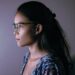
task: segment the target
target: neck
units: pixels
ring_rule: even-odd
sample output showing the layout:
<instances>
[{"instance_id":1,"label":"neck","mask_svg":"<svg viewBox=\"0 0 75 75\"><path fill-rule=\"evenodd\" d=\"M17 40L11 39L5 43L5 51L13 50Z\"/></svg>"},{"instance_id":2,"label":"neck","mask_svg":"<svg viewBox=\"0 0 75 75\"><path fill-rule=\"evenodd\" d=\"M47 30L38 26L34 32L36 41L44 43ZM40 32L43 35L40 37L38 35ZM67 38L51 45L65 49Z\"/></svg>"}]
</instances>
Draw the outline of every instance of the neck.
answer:
<instances>
[{"instance_id":1,"label":"neck","mask_svg":"<svg viewBox=\"0 0 75 75\"><path fill-rule=\"evenodd\" d=\"M30 54L30 58L36 58L41 57L47 54L47 52L46 51L39 48L37 43L35 43L33 44L29 46L28 46Z\"/></svg>"}]
</instances>

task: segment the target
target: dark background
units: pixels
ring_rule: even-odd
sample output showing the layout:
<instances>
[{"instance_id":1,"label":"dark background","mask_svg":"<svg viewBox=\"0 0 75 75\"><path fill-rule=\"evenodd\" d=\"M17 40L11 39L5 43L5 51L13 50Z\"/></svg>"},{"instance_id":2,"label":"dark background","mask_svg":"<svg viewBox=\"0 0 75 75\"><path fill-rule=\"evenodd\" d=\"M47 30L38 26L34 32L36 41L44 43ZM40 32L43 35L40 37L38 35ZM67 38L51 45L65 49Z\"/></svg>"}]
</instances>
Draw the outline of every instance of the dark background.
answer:
<instances>
[{"instance_id":1,"label":"dark background","mask_svg":"<svg viewBox=\"0 0 75 75\"><path fill-rule=\"evenodd\" d=\"M13 28L12 26L13 22L17 7L22 3L26 1L30 1L28 0L0 0L0 75L19 75L20 67L19 67L21 62L22 62L23 57L27 49L28 50L27 48L18 48L16 43L15 40L13 33ZM75 49L74 51L75 47L75 0L37 0L35 1L40 1L44 3L47 6L54 12L55 12L58 20L64 30L69 43L71 47L70 53L74 64L75 64ZM74 75L74 71L73 71L71 75Z\"/></svg>"}]
</instances>

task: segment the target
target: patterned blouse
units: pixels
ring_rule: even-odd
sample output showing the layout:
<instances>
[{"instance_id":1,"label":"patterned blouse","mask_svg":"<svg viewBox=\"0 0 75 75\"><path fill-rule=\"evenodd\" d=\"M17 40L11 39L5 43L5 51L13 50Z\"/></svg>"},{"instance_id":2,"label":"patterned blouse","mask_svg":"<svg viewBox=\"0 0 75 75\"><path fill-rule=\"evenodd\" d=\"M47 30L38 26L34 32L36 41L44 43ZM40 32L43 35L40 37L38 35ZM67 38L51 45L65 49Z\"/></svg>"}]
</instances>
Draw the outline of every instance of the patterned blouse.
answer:
<instances>
[{"instance_id":1,"label":"patterned blouse","mask_svg":"<svg viewBox=\"0 0 75 75\"><path fill-rule=\"evenodd\" d=\"M41 58L40 59L39 63L37 64L35 69L33 71L31 75L67 75L65 73L63 64L60 62L58 58L51 54L47 54L49 55L46 55ZM23 65L21 66L20 75L23 75L24 70L28 60L28 58L30 54L29 52L27 53L26 53L25 57L24 55Z\"/></svg>"}]
</instances>

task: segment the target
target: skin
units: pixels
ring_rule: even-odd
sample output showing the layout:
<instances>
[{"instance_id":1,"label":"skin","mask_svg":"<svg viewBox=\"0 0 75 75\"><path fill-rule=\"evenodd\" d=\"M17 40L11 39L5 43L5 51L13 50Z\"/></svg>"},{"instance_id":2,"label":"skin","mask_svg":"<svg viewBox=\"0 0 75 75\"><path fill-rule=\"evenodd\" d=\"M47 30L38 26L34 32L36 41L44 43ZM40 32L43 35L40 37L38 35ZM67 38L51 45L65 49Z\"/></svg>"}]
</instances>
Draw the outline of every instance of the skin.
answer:
<instances>
[{"instance_id":1,"label":"skin","mask_svg":"<svg viewBox=\"0 0 75 75\"><path fill-rule=\"evenodd\" d=\"M18 46L21 47L28 46L30 52L30 56L28 62L26 66L28 67L24 68L27 70L23 72L25 73L22 75L26 75L25 74L27 75L31 75L30 74L32 71L35 67L39 60L39 58L40 58L46 55L48 53L44 51L46 50L41 50L38 45L37 40L35 42L32 38L31 33L32 33L31 28L31 24L26 24L28 25L23 25L19 30L15 31L14 32L15 38ZM17 24L22 22L26 23L30 23L31 21L25 16L20 13L17 13L14 19L14 23ZM37 25L35 29L35 34L33 35L37 36L41 31L42 33L42 31L43 28L41 24L37 24ZM33 60L35 61L30 61ZM37 59L37 60L36 61L36 59ZM30 64L32 65L29 65ZM28 73L29 73L29 74L28 74Z\"/></svg>"},{"instance_id":2,"label":"skin","mask_svg":"<svg viewBox=\"0 0 75 75\"><path fill-rule=\"evenodd\" d=\"M14 32L14 33L17 43L18 46L23 47L31 43L32 43L32 41L30 35L30 25L28 24L26 25L25 25L18 30L19 31ZM18 13L17 13L15 17L14 22L16 24L23 22L26 23L30 23L30 22L27 18L22 15Z\"/></svg>"}]
</instances>

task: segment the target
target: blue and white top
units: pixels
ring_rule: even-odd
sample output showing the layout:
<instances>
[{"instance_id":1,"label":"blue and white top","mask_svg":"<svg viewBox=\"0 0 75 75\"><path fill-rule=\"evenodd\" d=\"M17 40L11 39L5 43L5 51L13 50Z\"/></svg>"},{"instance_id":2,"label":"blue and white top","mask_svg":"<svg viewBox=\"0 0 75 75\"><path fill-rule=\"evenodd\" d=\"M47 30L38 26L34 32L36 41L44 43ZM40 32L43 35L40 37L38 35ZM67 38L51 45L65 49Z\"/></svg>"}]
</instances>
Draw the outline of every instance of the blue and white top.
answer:
<instances>
[{"instance_id":1,"label":"blue and white top","mask_svg":"<svg viewBox=\"0 0 75 75\"><path fill-rule=\"evenodd\" d=\"M64 67L62 63L58 58L51 54L48 54L46 55L41 58L40 59L39 63L37 64L35 69L33 71L31 75L66 75L65 72ZM27 55L24 56L23 65L21 67L20 74L23 75L24 70L28 60L28 58L30 54L29 52L25 54Z\"/></svg>"}]
</instances>

